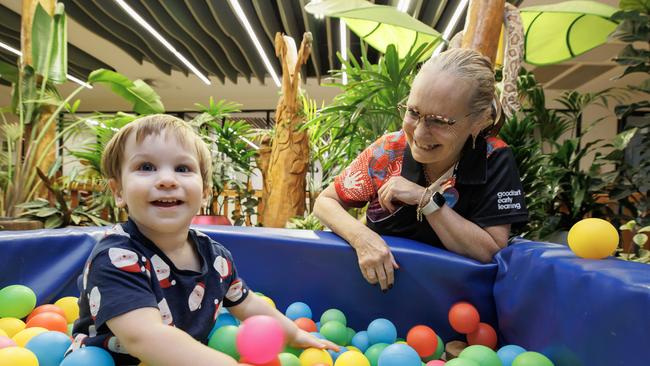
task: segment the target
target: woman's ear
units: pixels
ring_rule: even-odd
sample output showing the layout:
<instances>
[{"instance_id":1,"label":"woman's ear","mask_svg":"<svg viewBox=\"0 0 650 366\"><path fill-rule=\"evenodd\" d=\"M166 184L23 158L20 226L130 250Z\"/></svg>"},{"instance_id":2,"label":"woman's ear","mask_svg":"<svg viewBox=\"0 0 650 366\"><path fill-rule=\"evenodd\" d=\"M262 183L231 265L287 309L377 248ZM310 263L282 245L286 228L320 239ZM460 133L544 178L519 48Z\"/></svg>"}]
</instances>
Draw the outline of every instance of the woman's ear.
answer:
<instances>
[{"instance_id":1,"label":"woman's ear","mask_svg":"<svg viewBox=\"0 0 650 366\"><path fill-rule=\"evenodd\" d=\"M126 207L126 201L125 201L123 196L121 184L115 179L111 177L108 182L114 198L116 205L118 208L122 208Z\"/></svg>"}]
</instances>

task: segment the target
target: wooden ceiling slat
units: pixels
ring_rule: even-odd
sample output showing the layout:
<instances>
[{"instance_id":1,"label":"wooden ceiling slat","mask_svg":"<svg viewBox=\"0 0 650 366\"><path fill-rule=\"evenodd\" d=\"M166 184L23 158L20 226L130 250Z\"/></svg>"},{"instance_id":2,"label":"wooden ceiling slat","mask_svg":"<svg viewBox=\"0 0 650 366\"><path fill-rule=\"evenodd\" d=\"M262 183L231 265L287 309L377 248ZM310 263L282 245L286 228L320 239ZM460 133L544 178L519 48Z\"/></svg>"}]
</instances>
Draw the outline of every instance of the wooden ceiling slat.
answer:
<instances>
[{"instance_id":1,"label":"wooden ceiling slat","mask_svg":"<svg viewBox=\"0 0 650 366\"><path fill-rule=\"evenodd\" d=\"M282 32L286 33L282 25L281 24L281 20L278 19L279 15L273 6L273 2L268 0L261 1L253 1L252 3L258 18L259 18L265 32L264 32L269 42L274 43L275 37L276 32Z\"/></svg>"},{"instance_id":2,"label":"wooden ceiling slat","mask_svg":"<svg viewBox=\"0 0 650 366\"><path fill-rule=\"evenodd\" d=\"M427 1L422 10L422 13L420 19L422 22L428 25L437 29L437 25L444 10L447 5L447 0L434 0L430 1Z\"/></svg>"}]
</instances>

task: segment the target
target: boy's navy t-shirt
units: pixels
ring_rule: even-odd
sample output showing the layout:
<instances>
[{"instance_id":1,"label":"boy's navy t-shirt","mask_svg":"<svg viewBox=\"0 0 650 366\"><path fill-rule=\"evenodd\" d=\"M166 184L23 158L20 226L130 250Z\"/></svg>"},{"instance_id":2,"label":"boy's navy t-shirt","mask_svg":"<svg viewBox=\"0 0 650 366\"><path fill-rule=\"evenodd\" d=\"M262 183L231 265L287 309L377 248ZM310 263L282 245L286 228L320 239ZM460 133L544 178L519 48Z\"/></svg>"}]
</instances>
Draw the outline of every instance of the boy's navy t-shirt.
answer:
<instances>
[{"instance_id":1,"label":"boy's navy t-shirt","mask_svg":"<svg viewBox=\"0 0 650 366\"><path fill-rule=\"evenodd\" d=\"M71 351L84 346L97 346L109 351L118 365L137 365L139 360L129 355L107 326L106 321L133 310L148 307L159 309L165 324L179 328L197 340L205 344L222 306L229 307L241 303L249 293L249 289L239 277L229 251L206 235L194 230L189 230L189 240L194 243L201 262L201 272L178 269L157 246L140 232L134 222L130 220L123 224L115 225L94 248L78 281L80 292L79 302L80 318L75 322L73 330L74 340Z\"/></svg>"}]
</instances>

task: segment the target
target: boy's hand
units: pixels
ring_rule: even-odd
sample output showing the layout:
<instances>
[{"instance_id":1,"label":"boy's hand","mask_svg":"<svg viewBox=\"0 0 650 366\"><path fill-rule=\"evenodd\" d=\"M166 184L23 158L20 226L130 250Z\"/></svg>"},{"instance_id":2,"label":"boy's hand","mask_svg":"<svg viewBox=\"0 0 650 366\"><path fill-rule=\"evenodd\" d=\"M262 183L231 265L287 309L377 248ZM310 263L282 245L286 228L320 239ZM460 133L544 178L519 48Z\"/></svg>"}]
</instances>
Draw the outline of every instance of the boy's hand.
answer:
<instances>
[{"instance_id":1,"label":"boy's hand","mask_svg":"<svg viewBox=\"0 0 650 366\"><path fill-rule=\"evenodd\" d=\"M293 340L290 341L290 346L298 348L310 348L310 347L322 349L328 349L339 353L340 349L339 346L327 340L320 339L309 333L301 329L298 329Z\"/></svg>"}]
</instances>

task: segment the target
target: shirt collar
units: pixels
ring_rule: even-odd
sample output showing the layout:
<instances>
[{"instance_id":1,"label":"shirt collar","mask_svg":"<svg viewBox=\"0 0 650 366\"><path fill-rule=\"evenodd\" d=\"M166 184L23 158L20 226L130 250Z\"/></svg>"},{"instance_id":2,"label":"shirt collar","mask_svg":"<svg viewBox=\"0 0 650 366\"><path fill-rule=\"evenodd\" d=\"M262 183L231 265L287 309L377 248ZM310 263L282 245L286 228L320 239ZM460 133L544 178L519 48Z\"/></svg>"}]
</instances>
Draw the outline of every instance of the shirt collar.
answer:
<instances>
[{"instance_id":1,"label":"shirt collar","mask_svg":"<svg viewBox=\"0 0 650 366\"><path fill-rule=\"evenodd\" d=\"M456 173L456 180L458 184L475 185L486 183L487 169L487 144L485 138L481 137L476 139L476 147L472 148L472 138L470 136L464 145ZM416 161L413 157L409 146L404 152L401 176L411 181L422 185L426 184L421 164Z\"/></svg>"}]
</instances>

